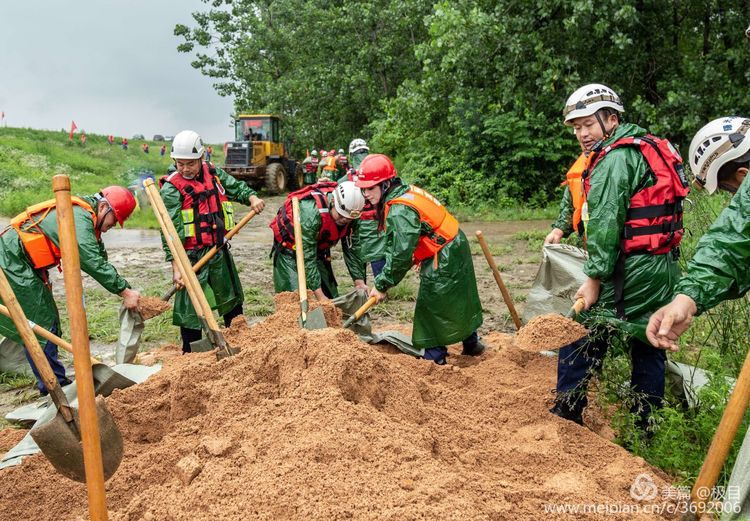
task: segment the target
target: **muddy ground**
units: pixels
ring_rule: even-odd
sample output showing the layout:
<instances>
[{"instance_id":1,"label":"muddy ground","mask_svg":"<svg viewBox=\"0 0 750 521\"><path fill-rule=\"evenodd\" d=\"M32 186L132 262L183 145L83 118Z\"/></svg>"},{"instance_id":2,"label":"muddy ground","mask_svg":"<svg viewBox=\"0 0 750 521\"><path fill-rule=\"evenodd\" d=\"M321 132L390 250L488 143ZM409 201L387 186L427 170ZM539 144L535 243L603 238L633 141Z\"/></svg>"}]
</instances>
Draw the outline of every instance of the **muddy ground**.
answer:
<instances>
[{"instance_id":1,"label":"muddy ground","mask_svg":"<svg viewBox=\"0 0 750 521\"><path fill-rule=\"evenodd\" d=\"M541 258L542 242L551 222L539 221L468 222L461 225L472 244L472 251L479 292L484 311L484 323L479 333L485 335L493 331L514 332L513 322L475 237L475 232L481 229L495 258L505 283L513 297L520 314ZM272 242L272 234L268 224L284 200L282 196L266 197L267 209L252 221L232 240L232 250L245 294L245 314L249 321L271 314L274 310L273 297L272 263L269 254ZM148 295L161 296L171 286L171 267L164 259L159 231L131 229L111 229L104 237L110 261L134 288ZM84 274L83 280L93 355L112 362L119 328L118 315L120 298L107 292L92 279ZM409 333L418 284L418 275L411 271L401 284L389 292L389 299L371 310L374 329L395 329ZM166 343L176 343L179 338L179 330L171 324L171 313L149 320L142 339L142 352ZM37 398L38 394L33 384L8 386L0 383L0 418L11 410ZM338 245L333 251L333 262L341 293L345 293L354 287L344 265L341 249ZM63 319L63 329L68 332L62 278L53 269L50 274L54 284L53 288ZM72 359L61 350L61 357L72 372ZM247 213L247 208L241 207L235 209L239 217ZM5 420L0 420L0 426L9 426ZM368 271L368 283L372 274Z\"/></svg>"}]
</instances>

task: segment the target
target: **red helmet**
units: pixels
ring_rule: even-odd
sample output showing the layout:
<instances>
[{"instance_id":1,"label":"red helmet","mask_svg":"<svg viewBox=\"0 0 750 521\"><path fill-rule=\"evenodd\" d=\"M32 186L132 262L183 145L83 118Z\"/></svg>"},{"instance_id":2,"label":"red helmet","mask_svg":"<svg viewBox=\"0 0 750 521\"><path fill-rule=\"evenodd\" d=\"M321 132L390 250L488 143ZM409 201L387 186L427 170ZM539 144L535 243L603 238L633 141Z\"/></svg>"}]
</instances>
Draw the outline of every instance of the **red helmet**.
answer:
<instances>
[{"instance_id":1,"label":"red helmet","mask_svg":"<svg viewBox=\"0 0 750 521\"><path fill-rule=\"evenodd\" d=\"M123 226L125 221L129 218L136 206L136 200L132 193L126 188L119 186L110 186L102 189L101 194L111 208L117 220L121 227Z\"/></svg>"},{"instance_id":2,"label":"red helmet","mask_svg":"<svg viewBox=\"0 0 750 521\"><path fill-rule=\"evenodd\" d=\"M357 172L357 177L356 186L360 188L369 188L389 179L395 178L397 174L396 170L391 160L388 156L381 154L369 154L362 162Z\"/></svg>"},{"instance_id":3,"label":"red helmet","mask_svg":"<svg viewBox=\"0 0 750 521\"><path fill-rule=\"evenodd\" d=\"M330 155L334 155L336 154L336 150L335 149L331 149L328 154Z\"/></svg>"}]
</instances>

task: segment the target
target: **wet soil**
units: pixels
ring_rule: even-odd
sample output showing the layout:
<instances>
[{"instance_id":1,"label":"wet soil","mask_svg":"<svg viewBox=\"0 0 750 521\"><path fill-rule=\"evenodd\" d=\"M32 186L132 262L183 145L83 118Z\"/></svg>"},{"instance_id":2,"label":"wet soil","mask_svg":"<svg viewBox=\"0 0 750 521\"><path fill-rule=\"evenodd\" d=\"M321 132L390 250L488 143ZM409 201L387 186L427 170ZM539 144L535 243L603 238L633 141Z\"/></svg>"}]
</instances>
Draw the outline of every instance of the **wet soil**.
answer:
<instances>
[{"instance_id":1,"label":"wet soil","mask_svg":"<svg viewBox=\"0 0 750 521\"><path fill-rule=\"evenodd\" d=\"M479 358L460 356L460 346L450 346L450 365L443 366L363 343L350 331L332 328L307 332L297 327L297 295L289 293L277 296L277 313L250 327L238 317L225 335L243 348L239 355L217 362L212 353L165 357L163 370L140 385L113 393L106 402L124 436L124 461L106 487L110 520L323 519L491 519L536 520L548 517L548 505L632 505L631 486L644 473L659 488L668 484L661 472L589 430L550 414L556 360L514 348L511 335L495 331L484 337L490 349ZM42 455L34 455L19 466L0 472L0 510L7 519L75 520L86 517L86 486L60 478ZM625 510L606 519L659 519ZM582 519L581 515L555 515L554 519Z\"/></svg>"},{"instance_id":2,"label":"wet soil","mask_svg":"<svg viewBox=\"0 0 750 521\"><path fill-rule=\"evenodd\" d=\"M533 318L518 331L515 340L516 346L526 351L537 352L553 349L558 349L582 338L589 332L584 326L559 314L543 314Z\"/></svg>"}]
</instances>

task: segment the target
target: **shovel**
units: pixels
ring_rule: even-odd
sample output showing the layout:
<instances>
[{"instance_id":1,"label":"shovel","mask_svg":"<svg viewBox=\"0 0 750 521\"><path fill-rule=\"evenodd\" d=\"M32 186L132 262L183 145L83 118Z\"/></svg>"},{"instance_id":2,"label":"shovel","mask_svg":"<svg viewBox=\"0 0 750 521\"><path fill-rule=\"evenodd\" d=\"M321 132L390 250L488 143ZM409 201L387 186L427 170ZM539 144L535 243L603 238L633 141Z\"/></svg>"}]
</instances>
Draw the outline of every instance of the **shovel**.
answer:
<instances>
[{"instance_id":1,"label":"shovel","mask_svg":"<svg viewBox=\"0 0 750 521\"><path fill-rule=\"evenodd\" d=\"M218 348L216 356L219 360L237 353L228 345L220 330L212 311L185 251L178 234L154 183L153 179L148 178L144 181L143 185L168 246L177 264L184 281L186 289L203 329L206 333L206 337L191 343L191 350L197 352L208 351Z\"/></svg>"},{"instance_id":2,"label":"shovel","mask_svg":"<svg viewBox=\"0 0 750 521\"><path fill-rule=\"evenodd\" d=\"M192 268L193 272L197 274L208 261L215 256L217 252L226 246L232 238L235 235L257 214L253 209L247 214L225 235L225 242L219 246L213 246ZM169 301L179 288L174 284L161 298L165 302Z\"/></svg>"},{"instance_id":3,"label":"shovel","mask_svg":"<svg viewBox=\"0 0 750 521\"><path fill-rule=\"evenodd\" d=\"M115 371L95 358L90 358L93 376L95 393L96 395L109 396L114 389L120 389L129 387L136 384L135 382ZM28 324L34 333L53 343L72 354L74 353L72 345L58 336L27 319ZM10 312L7 307L0 305L0 313L12 319Z\"/></svg>"},{"instance_id":4,"label":"shovel","mask_svg":"<svg viewBox=\"0 0 750 521\"><path fill-rule=\"evenodd\" d=\"M476 231L476 235L485 257L490 267L494 277L503 297L505 303L513 319L517 331L521 328L521 321L514 305L512 298L501 277L493 257L483 236L482 231Z\"/></svg>"},{"instance_id":5,"label":"shovel","mask_svg":"<svg viewBox=\"0 0 750 521\"><path fill-rule=\"evenodd\" d=\"M377 301L377 297L370 297L361 307L356 310L354 314L349 317L342 325L343 328L347 328L351 326L355 322L361 318Z\"/></svg>"},{"instance_id":6,"label":"shovel","mask_svg":"<svg viewBox=\"0 0 750 521\"><path fill-rule=\"evenodd\" d=\"M327 324L321 306L309 312L309 305L307 295L307 290L301 227L299 201L298 197L293 197L292 202L296 260L298 279L298 288L300 300L301 312L299 319L300 326L309 330L326 328Z\"/></svg>"}]
</instances>

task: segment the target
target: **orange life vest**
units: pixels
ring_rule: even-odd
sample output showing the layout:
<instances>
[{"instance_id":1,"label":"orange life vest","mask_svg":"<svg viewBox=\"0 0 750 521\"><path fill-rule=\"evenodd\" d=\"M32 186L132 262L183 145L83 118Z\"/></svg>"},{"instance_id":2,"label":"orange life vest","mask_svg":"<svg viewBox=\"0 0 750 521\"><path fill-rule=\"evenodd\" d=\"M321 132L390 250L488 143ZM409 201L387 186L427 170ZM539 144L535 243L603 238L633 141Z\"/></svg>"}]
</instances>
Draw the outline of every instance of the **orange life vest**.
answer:
<instances>
[{"instance_id":1,"label":"orange life vest","mask_svg":"<svg viewBox=\"0 0 750 521\"><path fill-rule=\"evenodd\" d=\"M459 230L458 222L433 195L415 186L410 186L406 193L385 203L384 218L387 218L388 211L393 204L403 204L416 210L419 214L421 222L427 224L432 231L428 234L421 235L413 256L413 263L418 264L424 260L433 257L447 244L455 238Z\"/></svg>"},{"instance_id":2,"label":"orange life vest","mask_svg":"<svg viewBox=\"0 0 750 521\"><path fill-rule=\"evenodd\" d=\"M35 269L48 269L59 264L61 257L60 249L40 230L39 223L45 219L51 210L56 209L56 201L51 199L29 207L11 220L10 225L19 235L25 251ZM97 215L93 208L83 199L73 196L72 203L83 208L91 214L96 232L97 241L100 237L100 230L96 227Z\"/></svg>"},{"instance_id":3,"label":"orange life vest","mask_svg":"<svg viewBox=\"0 0 750 521\"><path fill-rule=\"evenodd\" d=\"M561 185L568 186L571 196L573 207L572 224L574 230L583 236L584 232L582 225L582 213L584 205L586 202L586 197L582 175L584 171L588 168L591 160L594 154L587 154L582 153L570 168L566 174L566 179Z\"/></svg>"},{"instance_id":4,"label":"orange life vest","mask_svg":"<svg viewBox=\"0 0 750 521\"><path fill-rule=\"evenodd\" d=\"M336 158L335 156L331 156L329 155L323 160L324 162L323 170L329 171L333 171L337 169L336 162Z\"/></svg>"}]
</instances>

